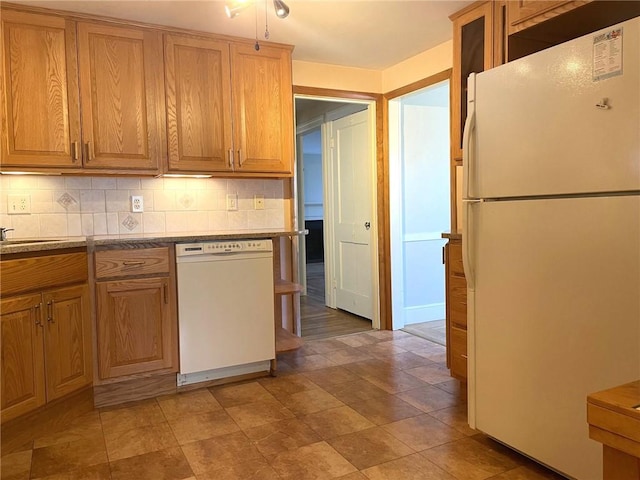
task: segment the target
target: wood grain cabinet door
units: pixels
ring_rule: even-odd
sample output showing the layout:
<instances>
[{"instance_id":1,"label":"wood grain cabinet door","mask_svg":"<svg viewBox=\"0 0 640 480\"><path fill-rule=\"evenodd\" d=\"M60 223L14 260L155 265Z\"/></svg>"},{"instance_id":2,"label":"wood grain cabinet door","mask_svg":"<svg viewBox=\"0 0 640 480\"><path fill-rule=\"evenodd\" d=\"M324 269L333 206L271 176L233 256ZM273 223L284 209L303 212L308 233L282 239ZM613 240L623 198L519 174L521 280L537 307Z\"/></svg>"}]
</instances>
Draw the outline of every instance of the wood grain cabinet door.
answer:
<instances>
[{"instance_id":1,"label":"wood grain cabinet door","mask_svg":"<svg viewBox=\"0 0 640 480\"><path fill-rule=\"evenodd\" d=\"M5 298L0 301L0 309L1 385L1 421L5 422L45 404L44 357L44 332L41 297L39 294Z\"/></svg>"},{"instance_id":2,"label":"wood grain cabinet door","mask_svg":"<svg viewBox=\"0 0 640 480\"><path fill-rule=\"evenodd\" d=\"M134 279L100 282L96 284L97 298L98 366L101 379L171 368L177 371L175 357L176 342L172 319L171 296L169 289L170 281L169 277Z\"/></svg>"},{"instance_id":3,"label":"wood grain cabinet door","mask_svg":"<svg viewBox=\"0 0 640 480\"><path fill-rule=\"evenodd\" d=\"M169 171L200 173L211 173L223 171L231 171L232 167L230 154L232 149L231 91L229 49L229 42L176 35L165 35L165 67Z\"/></svg>"},{"instance_id":4,"label":"wood grain cabinet door","mask_svg":"<svg viewBox=\"0 0 640 480\"><path fill-rule=\"evenodd\" d=\"M2 114L1 162L4 166L81 168L80 149L80 119L76 48L75 23L59 17L3 10L1 15L2 21L2 55L3 65L2 100Z\"/></svg>"},{"instance_id":5,"label":"wood grain cabinet door","mask_svg":"<svg viewBox=\"0 0 640 480\"><path fill-rule=\"evenodd\" d=\"M84 145L84 167L88 169L120 170L158 172L166 151L164 127L164 87L162 67L162 42L160 33L142 29L118 27L93 23L78 23L78 49L82 111L82 125Z\"/></svg>"},{"instance_id":6,"label":"wood grain cabinet door","mask_svg":"<svg viewBox=\"0 0 640 480\"><path fill-rule=\"evenodd\" d=\"M77 285L48 292L43 294L43 301L45 312L45 345L47 401L59 398L84 386L92 383L91 324L89 289L88 285Z\"/></svg>"},{"instance_id":7,"label":"wood grain cabinet door","mask_svg":"<svg viewBox=\"0 0 640 480\"><path fill-rule=\"evenodd\" d=\"M242 44L231 44L233 118L234 122L233 136L235 169L239 172L273 173L287 175L292 174L293 158L293 98L291 82L291 65L290 50L282 48L263 46L257 52L252 45Z\"/></svg>"}]
</instances>

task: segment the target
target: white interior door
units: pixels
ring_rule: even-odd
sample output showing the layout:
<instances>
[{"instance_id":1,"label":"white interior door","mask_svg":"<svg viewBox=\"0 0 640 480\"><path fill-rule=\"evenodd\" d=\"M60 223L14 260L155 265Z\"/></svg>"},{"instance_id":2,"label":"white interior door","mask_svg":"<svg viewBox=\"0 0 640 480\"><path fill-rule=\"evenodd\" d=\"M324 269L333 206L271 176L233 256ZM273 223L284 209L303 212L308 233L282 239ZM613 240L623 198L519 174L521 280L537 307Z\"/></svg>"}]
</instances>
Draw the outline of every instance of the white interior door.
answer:
<instances>
[{"instance_id":1,"label":"white interior door","mask_svg":"<svg viewBox=\"0 0 640 480\"><path fill-rule=\"evenodd\" d=\"M335 290L336 307L369 319L373 319L372 289L372 235L374 231L373 225L372 196L372 145L368 117L370 113L366 110L329 123L331 166L333 174L333 219L334 237L333 274L332 285Z\"/></svg>"}]
</instances>

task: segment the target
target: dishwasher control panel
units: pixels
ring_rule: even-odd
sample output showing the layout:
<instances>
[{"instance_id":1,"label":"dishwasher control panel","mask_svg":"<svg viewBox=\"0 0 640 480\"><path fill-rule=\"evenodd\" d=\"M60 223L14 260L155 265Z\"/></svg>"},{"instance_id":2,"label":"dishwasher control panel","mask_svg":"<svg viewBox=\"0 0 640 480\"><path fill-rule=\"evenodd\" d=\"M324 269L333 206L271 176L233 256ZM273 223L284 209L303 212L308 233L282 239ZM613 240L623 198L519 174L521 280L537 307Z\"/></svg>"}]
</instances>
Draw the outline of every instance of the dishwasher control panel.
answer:
<instances>
[{"instance_id":1,"label":"dishwasher control panel","mask_svg":"<svg viewBox=\"0 0 640 480\"><path fill-rule=\"evenodd\" d=\"M244 253L255 252L272 252L272 241L269 239L258 239L256 240L240 240L218 241L211 241L207 242L176 244L176 256L182 256L212 254Z\"/></svg>"}]
</instances>

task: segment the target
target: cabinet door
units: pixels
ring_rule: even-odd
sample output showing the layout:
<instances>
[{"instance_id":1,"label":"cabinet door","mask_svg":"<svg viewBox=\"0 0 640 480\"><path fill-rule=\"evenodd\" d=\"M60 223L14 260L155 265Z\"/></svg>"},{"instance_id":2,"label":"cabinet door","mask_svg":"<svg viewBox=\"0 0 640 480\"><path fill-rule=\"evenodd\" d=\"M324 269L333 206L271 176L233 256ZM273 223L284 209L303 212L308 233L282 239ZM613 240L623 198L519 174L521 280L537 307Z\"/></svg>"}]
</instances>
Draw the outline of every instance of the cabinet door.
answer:
<instances>
[{"instance_id":1,"label":"cabinet door","mask_svg":"<svg viewBox=\"0 0 640 480\"><path fill-rule=\"evenodd\" d=\"M78 23L78 48L84 148L84 168L157 173L166 152L164 127L162 45L160 33L132 28L124 28L91 23Z\"/></svg>"},{"instance_id":2,"label":"cabinet door","mask_svg":"<svg viewBox=\"0 0 640 480\"><path fill-rule=\"evenodd\" d=\"M518 0L509 2L508 12L509 22L509 34L514 33L522 29L536 24L582 5L589 1L546 0ZM539 15L543 15L543 18L533 18ZM559 12L554 10L559 8Z\"/></svg>"},{"instance_id":3,"label":"cabinet door","mask_svg":"<svg viewBox=\"0 0 640 480\"><path fill-rule=\"evenodd\" d=\"M0 300L0 336L1 358L1 396L2 422L9 420L43 405L45 401L43 325L41 296L38 294L15 297L11 297Z\"/></svg>"},{"instance_id":4,"label":"cabinet door","mask_svg":"<svg viewBox=\"0 0 640 480\"><path fill-rule=\"evenodd\" d=\"M60 397L84 386L92 383L91 328L91 321L89 299L89 292L87 284L60 289L43 294L43 302L46 309L45 342L46 370L47 402Z\"/></svg>"},{"instance_id":5,"label":"cabinet door","mask_svg":"<svg viewBox=\"0 0 640 480\"><path fill-rule=\"evenodd\" d=\"M239 44L231 46L231 55L233 94L232 93L234 126L233 132L235 169L239 172L273 173L287 175L292 174L293 156L293 98L291 80L291 58L289 49L263 46L257 52L252 45Z\"/></svg>"},{"instance_id":6,"label":"cabinet door","mask_svg":"<svg viewBox=\"0 0 640 480\"><path fill-rule=\"evenodd\" d=\"M224 171L231 171L232 167L230 153L232 147L231 116L231 90L229 48L228 42L174 35L165 35L165 65L169 171L177 171L197 173L210 173Z\"/></svg>"},{"instance_id":7,"label":"cabinet door","mask_svg":"<svg viewBox=\"0 0 640 480\"><path fill-rule=\"evenodd\" d=\"M78 90L75 24L60 17L33 14L2 10L2 57L3 61L2 116L1 162L3 166L72 168L81 166L79 155L80 129L79 94Z\"/></svg>"},{"instance_id":8,"label":"cabinet door","mask_svg":"<svg viewBox=\"0 0 640 480\"><path fill-rule=\"evenodd\" d=\"M177 365L175 361L176 342L175 333L175 309L171 306L170 281L168 276L158 278L132 279L97 283L97 319L99 376L103 379L169 368L177 372Z\"/></svg>"},{"instance_id":9,"label":"cabinet door","mask_svg":"<svg viewBox=\"0 0 640 480\"><path fill-rule=\"evenodd\" d=\"M451 107L451 156L454 161L460 161L462 157L462 135L467 112L467 80L470 73L478 73L492 67L493 57L493 2L486 2L454 19L453 24L453 42L454 54L452 78Z\"/></svg>"}]
</instances>

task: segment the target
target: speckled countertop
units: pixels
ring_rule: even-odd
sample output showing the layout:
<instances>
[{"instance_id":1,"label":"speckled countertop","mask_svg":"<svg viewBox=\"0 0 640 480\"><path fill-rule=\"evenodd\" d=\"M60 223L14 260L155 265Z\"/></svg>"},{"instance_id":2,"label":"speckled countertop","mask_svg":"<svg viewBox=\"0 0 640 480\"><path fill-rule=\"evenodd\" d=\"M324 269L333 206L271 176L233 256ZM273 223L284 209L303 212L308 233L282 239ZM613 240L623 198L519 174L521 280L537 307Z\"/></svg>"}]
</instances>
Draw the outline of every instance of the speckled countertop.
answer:
<instances>
[{"instance_id":1,"label":"speckled countertop","mask_svg":"<svg viewBox=\"0 0 640 480\"><path fill-rule=\"evenodd\" d=\"M183 232L177 233L173 232L150 234L137 234L107 235L83 237L60 237L53 239L11 239L6 243L0 242L0 255L19 253L24 253L71 248L102 246L122 244L163 242L189 243L207 241L269 238L286 236L307 235L307 230L283 230L255 230L204 232Z\"/></svg>"}]
</instances>

